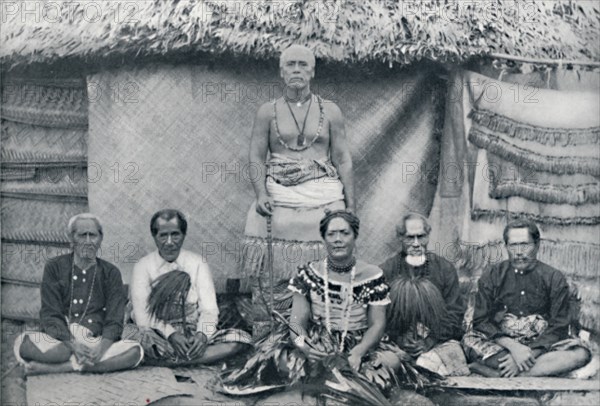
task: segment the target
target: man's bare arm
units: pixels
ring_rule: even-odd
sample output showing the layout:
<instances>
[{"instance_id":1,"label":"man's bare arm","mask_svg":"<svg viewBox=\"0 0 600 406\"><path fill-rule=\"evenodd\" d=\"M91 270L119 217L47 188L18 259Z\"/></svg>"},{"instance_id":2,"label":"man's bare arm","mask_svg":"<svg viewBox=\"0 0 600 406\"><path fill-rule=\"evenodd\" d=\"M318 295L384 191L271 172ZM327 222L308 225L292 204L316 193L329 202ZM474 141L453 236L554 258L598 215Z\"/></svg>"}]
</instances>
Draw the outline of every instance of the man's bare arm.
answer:
<instances>
[{"instance_id":1,"label":"man's bare arm","mask_svg":"<svg viewBox=\"0 0 600 406\"><path fill-rule=\"evenodd\" d=\"M266 188L266 167L265 163L267 156L269 145L269 129L271 114L270 107L270 103L265 103L259 109L256 116L252 131L249 155L249 162L251 168L258 170L258 176L252 176L251 179L257 199L257 212L262 215L271 215L273 203L268 194Z\"/></svg>"},{"instance_id":2,"label":"man's bare arm","mask_svg":"<svg viewBox=\"0 0 600 406\"><path fill-rule=\"evenodd\" d=\"M341 181L344 187L344 191L346 207L353 211L355 210L354 189L352 166L352 159L345 131L344 119L341 111L338 106L333 103L327 103L327 108L330 125L330 134L331 156L332 162L336 167L340 176Z\"/></svg>"}]
</instances>

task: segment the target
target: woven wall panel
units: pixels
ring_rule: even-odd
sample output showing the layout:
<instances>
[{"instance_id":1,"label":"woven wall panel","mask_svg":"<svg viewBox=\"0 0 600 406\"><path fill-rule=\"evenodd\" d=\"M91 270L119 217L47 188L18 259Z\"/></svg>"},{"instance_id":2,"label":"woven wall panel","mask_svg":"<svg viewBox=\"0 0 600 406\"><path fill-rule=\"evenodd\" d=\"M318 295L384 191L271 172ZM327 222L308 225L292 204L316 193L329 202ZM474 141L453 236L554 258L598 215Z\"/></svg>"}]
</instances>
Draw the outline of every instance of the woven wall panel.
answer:
<instances>
[{"instance_id":1,"label":"woven wall panel","mask_svg":"<svg viewBox=\"0 0 600 406\"><path fill-rule=\"evenodd\" d=\"M21 180L25 181L34 179L36 171L36 168L26 167L15 167L11 168L3 168L0 172L0 180L5 181L16 181Z\"/></svg>"},{"instance_id":2,"label":"woven wall panel","mask_svg":"<svg viewBox=\"0 0 600 406\"><path fill-rule=\"evenodd\" d=\"M9 283L2 283L1 290L1 302L2 306L1 313L3 318L19 320L38 320L41 303L40 289L38 287L21 285Z\"/></svg>"},{"instance_id":3,"label":"woven wall panel","mask_svg":"<svg viewBox=\"0 0 600 406\"><path fill-rule=\"evenodd\" d=\"M73 129L51 128L30 125L2 120L2 140L1 157L4 164L28 164L37 163L41 165L86 161L87 149L87 131L83 129Z\"/></svg>"},{"instance_id":4,"label":"woven wall panel","mask_svg":"<svg viewBox=\"0 0 600 406\"><path fill-rule=\"evenodd\" d=\"M74 203L69 202L28 200L19 198L3 197L1 214L2 226L2 238L6 240L17 241L68 243L67 224L69 219L76 214L88 211L86 202Z\"/></svg>"},{"instance_id":5,"label":"woven wall panel","mask_svg":"<svg viewBox=\"0 0 600 406\"><path fill-rule=\"evenodd\" d=\"M4 242L1 249L2 255L1 261L2 269L2 280L8 280L18 282L41 284L45 263L51 258L71 252L68 246L61 247L45 245Z\"/></svg>"},{"instance_id":6,"label":"woven wall panel","mask_svg":"<svg viewBox=\"0 0 600 406\"><path fill-rule=\"evenodd\" d=\"M31 197L32 199L37 197L41 198L46 197L50 198L54 197L56 198L87 199L87 168L64 167L62 168L38 168L31 179L8 179L0 183L0 190L4 196L10 195L11 196L16 195L24 198Z\"/></svg>"},{"instance_id":7,"label":"woven wall panel","mask_svg":"<svg viewBox=\"0 0 600 406\"><path fill-rule=\"evenodd\" d=\"M3 118L10 121L39 126L57 128L86 128L88 120L87 115L87 108L88 104L86 83L84 79L44 79L22 78L10 78L4 81L2 88L2 105L1 112Z\"/></svg>"}]
</instances>

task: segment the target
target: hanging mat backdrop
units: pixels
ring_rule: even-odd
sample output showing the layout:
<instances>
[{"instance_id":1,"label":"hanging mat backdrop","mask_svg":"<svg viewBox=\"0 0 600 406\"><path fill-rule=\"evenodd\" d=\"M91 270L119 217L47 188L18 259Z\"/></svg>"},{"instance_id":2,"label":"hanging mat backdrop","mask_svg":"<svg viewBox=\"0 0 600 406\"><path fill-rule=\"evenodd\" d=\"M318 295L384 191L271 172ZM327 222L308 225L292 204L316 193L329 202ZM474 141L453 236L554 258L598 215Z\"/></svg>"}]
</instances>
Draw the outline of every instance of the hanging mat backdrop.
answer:
<instances>
[{"instance_id":1,"label":"hanging mat backdrop","mask_svg":"<svg viewBox=\"0 0 600 406\"><path fill-rule=\"evenodd\" d=\"M457 71L453 76L454 101L447 110L443 143L442 164L459 163L462 177L442 178L434 210L434 225L440 225L442 238L449 236L461 249L454 253L464 279L475 280L489 264L506 259L506 252L501 241L503 229L509 219L527 218L536 222L543 232L539 258L565 273L573 287L578 288L582 301L580 321L585 327L599 331L600 319L597 314L600 293L598 289L600 250L598 239L600 232L599 182L600 168L600 96L596 91L582 91L579 85L576 91L542 89L531 84L542 85L533 75L514 75L506 81L497 80L474 72ZM454 222L443 221L448 217L456 218Z\"/></svg>"},{"instance_id":2,"label":"hanging mat backdrop","mask_svg":"<svg viewBox=\"0 0 600 406\"><path fill-rule=\"evenodd\" d=\"M47 260L68 250L67 222L72 215L88 211L87 198L87 145L88 101L85 77L80 76L68 77L69 73L46 71L42 72L12 72L3 76L0 129L1 139L0 159L2 167L0 173L1 230L2 246L1 258L2 278L1 296L2 300L2 317L7 318L30 320L39 318L40 298L39 286L41 282L44 266Z\"/></svg>"},{"instance_id":3,"label":"hanging mat backdrop","mask_svg":"<svg viewBox=\"0 0 600 406\"><path fill-rule=\"evenodd\" d=\"M275 60L271 69L246 69L242 74L230 65L216 69L205 66L177 65L157 65L143 69L107 71L88 77L88 86L97 89L97 100L90 99L89 173L101 171L96 182L89 182L89 202L91 210L101 216L105 225L103 257L117 264L127 280L135 261L156 247L150 235L149 220L156 210L168 207L180 209L188 216L189 225L184 247L203 254L211 267L218 290L222 292L226 278L240 278L243 232L247 210L255 197L249 180L256 174L246 165L253 118L260 104L282 93ZM393 220L409 209L429 214L436 187L440 121L444 89L430 70L421 68L408 71L389 70L389 74L371 74L332 68L314 81L313 90L325 98L337 102L345 117L346 130L353 157L357 209L362 222L358 256L377 265L396 250ZM115 89L121 89L119 97L115 97Z\"/></svg>"}]
</instances>

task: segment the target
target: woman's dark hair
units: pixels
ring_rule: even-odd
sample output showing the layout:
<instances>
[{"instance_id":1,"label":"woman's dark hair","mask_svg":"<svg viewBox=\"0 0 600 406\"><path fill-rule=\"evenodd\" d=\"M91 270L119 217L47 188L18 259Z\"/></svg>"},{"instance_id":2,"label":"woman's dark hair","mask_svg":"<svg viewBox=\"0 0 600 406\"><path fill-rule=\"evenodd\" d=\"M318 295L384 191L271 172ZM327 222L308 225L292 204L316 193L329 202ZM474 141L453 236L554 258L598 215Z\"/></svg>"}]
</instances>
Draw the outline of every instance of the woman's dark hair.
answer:
<instances>
[{"instance_id":1,"label":"woman's dark hair","mask_svg":"<svg viewBox=\"0 0 600 406\"><path fill-rule=\"evenodd\" d=\"M320 235L324 240L328 227L329 223L335 218L342 218L347 221L351 228L354 234L355 239L359 235L360 219L350 211L344 210L337 210L335 211L325 210L325 216L321 219L319 227Z\"/></svg>"}]
</instances>

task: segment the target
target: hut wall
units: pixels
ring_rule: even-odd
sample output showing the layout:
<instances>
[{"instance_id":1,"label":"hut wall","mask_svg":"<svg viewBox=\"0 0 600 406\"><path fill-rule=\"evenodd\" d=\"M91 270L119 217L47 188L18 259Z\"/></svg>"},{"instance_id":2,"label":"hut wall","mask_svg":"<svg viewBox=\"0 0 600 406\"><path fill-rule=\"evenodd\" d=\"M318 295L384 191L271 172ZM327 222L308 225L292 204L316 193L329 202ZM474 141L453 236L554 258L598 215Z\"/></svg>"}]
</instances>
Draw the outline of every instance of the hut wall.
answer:
<instances>
[{"instance_id":1,"label":"hut wall","mask_svg":"<svg viewBox=\"0 0 600 406\"><path fill-rule=\"evenodd\" d=\"M4 75L2 87L1 134L1 180L0 184L1 214L2 317L23 320L38 319L40 306L39 289L46 260L60 254L68 252L67 220L73 215L87 210L87 140L88 106L86 79L80 75L61 76L28 72L20 74Z\"/></svg>"}]
</instances>

